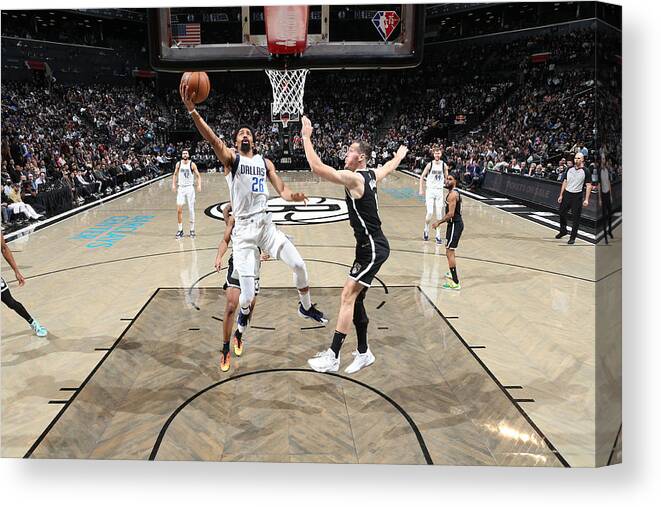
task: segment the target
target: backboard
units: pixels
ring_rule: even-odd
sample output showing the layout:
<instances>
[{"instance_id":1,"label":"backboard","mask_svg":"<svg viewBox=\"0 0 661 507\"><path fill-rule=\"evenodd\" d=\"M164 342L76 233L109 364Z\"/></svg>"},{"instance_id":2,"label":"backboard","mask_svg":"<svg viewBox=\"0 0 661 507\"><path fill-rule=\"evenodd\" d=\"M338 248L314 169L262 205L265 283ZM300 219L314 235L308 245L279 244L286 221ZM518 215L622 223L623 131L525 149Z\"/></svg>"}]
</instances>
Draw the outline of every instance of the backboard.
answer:
<instances>
[{"instance_id":1,"label":"backboard","mask_svg":"<svg viewBox=\"0 0 661 507\"><path fill-rule=\"evenodd\" d=\"M152 67L157 71L181 72L185 70L226 71L258 70L268 68L296 68L303 67L313 69L394 68L414 67L421 62L424 36L424 7L410 4L385 4L381 5L324 5L310 6L307 10L307 38L303 52L294 58L275 54L267 39L267 13L262 6L216 7L212 8L186 7L149 9L150 53ZM303 24L296 20L299 31Z\"/></svg>"}]
</instances>

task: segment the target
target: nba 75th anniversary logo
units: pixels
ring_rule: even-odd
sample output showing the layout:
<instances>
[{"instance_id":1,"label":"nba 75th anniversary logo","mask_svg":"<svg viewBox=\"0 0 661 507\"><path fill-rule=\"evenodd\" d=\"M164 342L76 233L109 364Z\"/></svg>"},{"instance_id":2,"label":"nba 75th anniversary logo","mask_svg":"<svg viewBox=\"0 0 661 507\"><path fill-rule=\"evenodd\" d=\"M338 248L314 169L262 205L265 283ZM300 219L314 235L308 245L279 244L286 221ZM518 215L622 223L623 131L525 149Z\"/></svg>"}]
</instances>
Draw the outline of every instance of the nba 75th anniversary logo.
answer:
<instances>
[{"instance_id":1,"label":"nba 75th anniversary logo","mask_svg":"<svg viewBox=\"0 0 661 507\"><path fill-rule=\"evenodd\" d=\"M278 225L304 225L330 223L348 220L348 209L344 200L334 198L313 196L308 198L307 204L286 201L279 197L272 198L268 200L267 212L272 213L272 222ZM227 201L205 208L205 214L213 219L223 220L222 210L228 203Z\"/></svg>"}]
</instances>

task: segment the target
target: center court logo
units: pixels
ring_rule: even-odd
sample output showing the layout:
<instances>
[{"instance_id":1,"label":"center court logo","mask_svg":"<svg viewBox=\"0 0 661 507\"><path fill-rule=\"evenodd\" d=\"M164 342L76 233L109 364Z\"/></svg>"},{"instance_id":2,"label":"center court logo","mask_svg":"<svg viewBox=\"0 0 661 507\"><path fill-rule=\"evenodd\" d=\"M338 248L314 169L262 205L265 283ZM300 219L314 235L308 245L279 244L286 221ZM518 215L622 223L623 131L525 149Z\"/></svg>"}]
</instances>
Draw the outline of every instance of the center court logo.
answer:
<instances>
[{"instance_id":1,"label":"center court logo","mask_svg":"<svg viewBox=\"0 0 661 507\"><path fill-rule=\"evenodd\" d=\"M307 206L302 203L297 203L286 201L279 197L268 199L267 212L272 213L272 222L277 225L307 225L331 223L348 220L348 210L345 201L340 199L324 197L309 197ZM228 203L227 201L209 207L205 210L205 214L213 219L223 220L222 210Z\"/></svg>"}]
</instances>

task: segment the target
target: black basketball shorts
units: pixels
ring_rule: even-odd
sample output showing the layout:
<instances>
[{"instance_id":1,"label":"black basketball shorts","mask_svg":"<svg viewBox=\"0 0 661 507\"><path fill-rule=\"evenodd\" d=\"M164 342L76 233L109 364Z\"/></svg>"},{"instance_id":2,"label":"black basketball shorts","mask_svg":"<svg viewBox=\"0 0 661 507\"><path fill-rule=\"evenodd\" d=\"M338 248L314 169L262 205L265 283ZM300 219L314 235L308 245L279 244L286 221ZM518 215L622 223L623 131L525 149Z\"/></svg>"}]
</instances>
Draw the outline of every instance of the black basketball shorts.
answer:
<instances>
[{"instance_id":1,"label":"black basketball shorts","mask_svg":"<svg viewBox=\"0 0 661 507\"><path fill-rule=\"evenodd\" d=\"M389 257L390 251L389 244L385 236L375 237L371 236L356 243L355 259L349 274L350 278L358 282L366 287L370 287L373 280L381 267Z\"/></svg>"},{"instance_id":2,"label":"black basketball shorts","mask_svg":"<svg viewBox=\"0 0 661 507\"><path fill-rule=\"evenodd\" d=\"M463 222L452 222L447 224L446 237L446 248L454 250L458 247L459 241L463 231L464 227Z\"/></svg>"}]
</instances>

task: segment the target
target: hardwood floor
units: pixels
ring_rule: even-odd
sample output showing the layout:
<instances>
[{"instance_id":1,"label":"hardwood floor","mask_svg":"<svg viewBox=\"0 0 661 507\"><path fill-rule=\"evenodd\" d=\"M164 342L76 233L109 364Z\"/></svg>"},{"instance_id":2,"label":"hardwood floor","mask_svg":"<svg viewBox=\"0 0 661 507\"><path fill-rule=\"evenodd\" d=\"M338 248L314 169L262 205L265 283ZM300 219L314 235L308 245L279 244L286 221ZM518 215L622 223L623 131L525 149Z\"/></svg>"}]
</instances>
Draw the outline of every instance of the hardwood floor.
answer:
<instances>
[{"instance_id":1,"label":"hardwood floor","mask_svg":"<svg viewBox=\"0 0 661 507\"><path fill-rule=\"evenodd\" d=\"M148 459L166 421L180 405L211 385L240 375L265 370L286 370L245 376L216 386L185 405L166 430L154 459L189 459L385 463L427 463L415 431L401 412L381 395L352 381L362 381L398 404L416 425L433 464L492 464L562 466L563 459L572 466L602 465L612 458L621 422L621 227L608 248L578 241L575 248L555 240L546 227L464 197L465 229L456 257L463 290L449 293L439 288L447 266L443 247L421 241L424 208L411 177L397 173L379 187L380 211L393 252L379 274L389 293L377 281L369 293L370 339L378 362L353 376L321 375L307 371L306 359L328 345L342 286L353 260L354 241L347 221L303 225L300 217L282 228L294 241L306 261L315 301L332 317L328 329L300 329L312 326L295 315L296 297L288 267L275 260L263 264L262 289L253 326L275 327L276 331L252 328L244 357L234 359L229 376L217 369L220 326L224 302L221 276L213 272L213 261L224 224L203 212L228 198L222 174L203 174L203 192L197 195L197 239L174 240L176 213L169 178L9 243L29 283L20 290L2 266L13 295L50 330L47 339L34 337L22 319L2 306L2 456ZM342 199L342 191L303 172L283 175L289 186L313 196ZM356 339L350 334L343 350L342 365L347 366Z\"/></svg>"}]
</instances>

